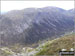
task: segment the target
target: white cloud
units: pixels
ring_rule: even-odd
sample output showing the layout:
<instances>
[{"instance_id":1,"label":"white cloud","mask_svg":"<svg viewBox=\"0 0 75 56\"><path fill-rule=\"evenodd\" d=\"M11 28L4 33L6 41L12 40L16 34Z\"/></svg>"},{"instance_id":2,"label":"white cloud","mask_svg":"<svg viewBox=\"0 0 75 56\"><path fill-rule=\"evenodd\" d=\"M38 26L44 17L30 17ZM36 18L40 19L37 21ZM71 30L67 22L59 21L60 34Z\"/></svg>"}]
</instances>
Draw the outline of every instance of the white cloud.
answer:
<instances>
[{"instance_id":1,"label":"white cloud","mask_svg":"<svg viewBox=\"0 0 75 56\"><path fill-rule=\"evenodd\" d=\"M39 8L49 6L54 6L62 8L68 10L74 8L74 1L1 1L1 12L5 11L16 10L22 9L26 8L33 7Z\"/></svg>"}]
</instances>

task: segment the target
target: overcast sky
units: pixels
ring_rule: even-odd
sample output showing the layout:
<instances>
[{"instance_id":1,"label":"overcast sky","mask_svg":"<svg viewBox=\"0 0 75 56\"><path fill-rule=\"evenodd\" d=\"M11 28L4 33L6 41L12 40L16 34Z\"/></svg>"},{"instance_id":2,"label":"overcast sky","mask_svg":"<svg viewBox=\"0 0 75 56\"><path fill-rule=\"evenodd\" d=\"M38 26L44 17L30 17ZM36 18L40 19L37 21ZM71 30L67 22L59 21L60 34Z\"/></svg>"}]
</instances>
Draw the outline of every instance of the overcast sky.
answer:
<instances>
[{"instance_id":1,"label":"overcast sky","mask_svg":"<svg viewBox=\"0 0 75 56\"><path fill-rule=\"evenodd\" d=\"M38 8L49 6L54 6L62 8L68 10L74 8L74 1L1 1L1 12L5 12L13 10L21 10L21 9L33 7Z\"/></svg>"}]
</instances>

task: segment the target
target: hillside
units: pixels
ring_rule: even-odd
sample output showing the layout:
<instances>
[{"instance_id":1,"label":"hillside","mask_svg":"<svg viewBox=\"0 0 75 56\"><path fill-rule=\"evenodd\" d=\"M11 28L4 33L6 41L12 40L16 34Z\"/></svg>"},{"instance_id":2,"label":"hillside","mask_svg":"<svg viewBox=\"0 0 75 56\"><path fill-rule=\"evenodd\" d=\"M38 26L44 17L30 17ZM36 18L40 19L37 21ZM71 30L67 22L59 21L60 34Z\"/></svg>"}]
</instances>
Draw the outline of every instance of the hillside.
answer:
<instances>
[{"instance_id":1,"label":"hillside","mask_svg":"<svg viewBox=\"0 0 75 56\"><path fill-rule=\"evenodd\" d=\"M69 48L74 48L75 50L75 33L71 33L73 34L68 34L63 36L59 38L53 39L55 40L50 40L46 41L41 44L38 44L40 45L35 48L29 47L27 47L19 45L16 44L15 46L7 47L0 47L0 55L3 56L27 56L28 55L29 56L34 55L32 56L45 55L57 55L58 56L59 51L62 49L67 49L67 51L71 49Z\"/></svg>"},{"instance_id":2,"label":"hillside","mask_svg":"<svg viewBox=\"0 0 75 56\"><path fill-rule=\"evenodd\" d=\"M44 40L48 38L52 39L52 37L56 37L56 38L61 35L63 35L68 32L70 32L74 30L74 16L70 16L75 14L71 11L73 10L68 11L61 8L55 7L45 7L43 8L29 8L21 10L16 10L10 11L7 13L0 15L0 41L1 45L7 46L10 45L16 44L18 43L24 45L28 44L29 45L35 43L36 43L40 40Z\"/></svg>"},{"instance_id":3,"label":"hillside","mask_svg":"<svg viewBox=\"0 0 75 56\"><path fill-rule=\"evenodd\" d=\"M57 55L58 56L60 50L63 49L67 49L68 52L71 48L74 48L75 50L75 32L74 34L66 35L64 36L51 41L47 41L47 42L43 44L45 45L42 45L35 50L39 50L40 48L40 50L36 55L36 56L41 55Z\"/></svg>"}]
</instances>

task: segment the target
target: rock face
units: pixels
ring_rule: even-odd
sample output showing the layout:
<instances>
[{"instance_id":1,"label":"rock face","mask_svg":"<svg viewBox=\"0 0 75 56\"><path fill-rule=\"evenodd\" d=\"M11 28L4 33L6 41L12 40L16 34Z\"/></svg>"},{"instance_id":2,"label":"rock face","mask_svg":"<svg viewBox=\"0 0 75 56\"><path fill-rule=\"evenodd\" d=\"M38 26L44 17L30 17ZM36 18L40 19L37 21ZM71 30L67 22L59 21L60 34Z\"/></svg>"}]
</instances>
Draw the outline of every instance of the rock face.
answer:
<instances>
[{"instance_id":1,"label":"rock face","mask_svg":"<svg viewBox=\"0 0 75 56\"><path fill-rule=\"evenodd\" d=\"M60 8L54 7L46 7L44 8L29 8L22 10L17 10L11 11L0 16L0 39L1 45L5 45L17 43L25 44L29 44L37 42L40 40L47 39L49 36L49 38L57 36L59 36L66 33L66 32L70 32L74 30L74 16L73 16L75 11L73 10L66 11L66 10Z\"/></svg>"}]
</instances>

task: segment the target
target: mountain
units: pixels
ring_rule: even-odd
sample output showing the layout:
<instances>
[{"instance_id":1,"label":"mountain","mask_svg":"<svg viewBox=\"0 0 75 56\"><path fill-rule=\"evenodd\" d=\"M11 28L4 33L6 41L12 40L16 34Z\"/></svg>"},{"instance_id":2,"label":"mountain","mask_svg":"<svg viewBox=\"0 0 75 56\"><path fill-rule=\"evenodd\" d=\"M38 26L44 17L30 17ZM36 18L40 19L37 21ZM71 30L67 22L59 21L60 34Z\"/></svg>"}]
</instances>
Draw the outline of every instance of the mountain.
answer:
<instances>
[{"instance_id":1,"label":"mountain","mask_svg":"<svg viewBox=\"0 0 75 56\"><path fill-rule=\"evenodd\" d=\"M75 46L74 48L75 42L75 36L74 38L75 34L75 33L67 35L66 35L62 37L55 39L51 41L48 41L39 47L35 49L38 51L39 51L38 53L37 51L36 56L43 55L54 55L59 56L59 51L63 50L61 49L66 49L68 52L72 47L74 50ZM39 50L40 48L40 51Z\"/></svg>"},{"instance_id":2,"label":"mountain","mask_svg":"<svg viewBox=\"0 0 75 56\"><path fill-rule=\"evenodd\" d=\"M68 32L70 32L74 30L74 16L70 16L73 15L75 15L69 11L67 11L63 9L56 7L45 7L43 8L29 8L21 10L16 10L10 11L7 13L1 15L0 18L0 33L1 45L12 45L18 43L27 45L25 44L29 44L36 43L40 40L43 40L48 38L52 39L52 37L56 37L57 39L57 37L67 33Z\"/></svg>"}]
</instances>

